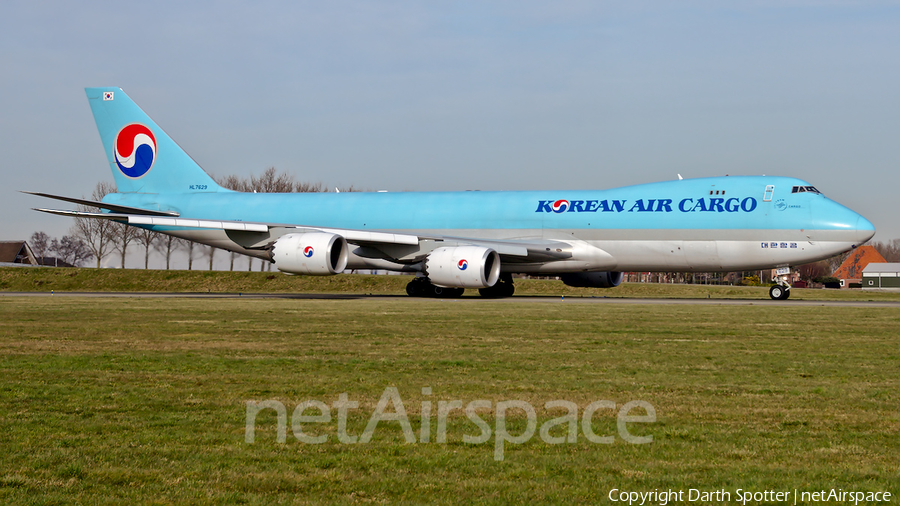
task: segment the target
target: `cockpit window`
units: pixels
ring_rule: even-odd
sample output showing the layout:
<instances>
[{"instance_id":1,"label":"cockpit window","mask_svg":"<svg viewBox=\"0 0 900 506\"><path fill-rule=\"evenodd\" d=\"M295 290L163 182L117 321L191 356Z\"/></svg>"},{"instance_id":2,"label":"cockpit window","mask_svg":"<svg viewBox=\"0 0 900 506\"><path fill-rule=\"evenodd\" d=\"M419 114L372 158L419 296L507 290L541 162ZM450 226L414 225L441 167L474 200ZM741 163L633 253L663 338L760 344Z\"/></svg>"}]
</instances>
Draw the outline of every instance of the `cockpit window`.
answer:
<instances>
[{"instance_id":1,"label":"cockpit window","mask_svg":"<svg viewBox=\"0 0 900 506\"><path fill-rule=\"evenodd\" d=\"M822 193L813 186L793 186L792 193L800 193L809 192L818 194Z\"/></svg>"}]
</instances>

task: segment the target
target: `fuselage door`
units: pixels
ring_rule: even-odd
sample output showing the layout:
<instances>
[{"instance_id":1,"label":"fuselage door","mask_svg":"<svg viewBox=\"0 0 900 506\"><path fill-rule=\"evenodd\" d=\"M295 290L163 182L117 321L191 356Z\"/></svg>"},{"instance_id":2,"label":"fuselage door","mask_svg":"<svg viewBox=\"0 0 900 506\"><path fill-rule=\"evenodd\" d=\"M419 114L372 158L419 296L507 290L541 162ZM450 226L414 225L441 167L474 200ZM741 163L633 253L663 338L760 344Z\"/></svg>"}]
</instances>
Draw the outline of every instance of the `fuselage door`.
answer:
<instances>
[{"instance_id":1,"label":"fuselage door","mask_svg":"<svg viewBox=\"0 0 900 506\"><path fill-rule=\"evenodd\" d=\"M765 202L769 202L772 200L774 192L775 186L773 185L767 185L765 189L763 200Z\"/></svg>"}]
</instances>

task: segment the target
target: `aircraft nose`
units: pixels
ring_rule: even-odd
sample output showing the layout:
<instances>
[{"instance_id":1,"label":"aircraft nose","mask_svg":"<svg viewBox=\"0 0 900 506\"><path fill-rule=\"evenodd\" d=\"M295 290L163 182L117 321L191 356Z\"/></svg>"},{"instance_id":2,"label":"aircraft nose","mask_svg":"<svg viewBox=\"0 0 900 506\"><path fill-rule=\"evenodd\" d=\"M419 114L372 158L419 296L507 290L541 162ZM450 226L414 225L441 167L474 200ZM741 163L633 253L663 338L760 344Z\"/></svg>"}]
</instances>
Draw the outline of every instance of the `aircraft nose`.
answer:
<instances>
[{"instance_id":1,"label":"aircraft nose","mask_svg":"<svg viewBox=\"0 0 900 506\"><path fill-rule=\"evenodd\" d=\"M840 236L842 242L853 247L863 244L875 235L875 226L863 216L849 208L829 199L822 199L814 203L811 209L814 228L821 230L841 231Z\"/></svg>"},{"instance_id":2,"label":"aircraft nose","mask_svg":"<svg viewBox=\"0 0 900 506\"><path fill-rule=\"evenodd\" d=\"M860 244L864 243L870 239L875 235L875 230L874 226L871 222L861 215L858 215L855 229L857 233L857 243Z\"/></svg>"}]
</instances>

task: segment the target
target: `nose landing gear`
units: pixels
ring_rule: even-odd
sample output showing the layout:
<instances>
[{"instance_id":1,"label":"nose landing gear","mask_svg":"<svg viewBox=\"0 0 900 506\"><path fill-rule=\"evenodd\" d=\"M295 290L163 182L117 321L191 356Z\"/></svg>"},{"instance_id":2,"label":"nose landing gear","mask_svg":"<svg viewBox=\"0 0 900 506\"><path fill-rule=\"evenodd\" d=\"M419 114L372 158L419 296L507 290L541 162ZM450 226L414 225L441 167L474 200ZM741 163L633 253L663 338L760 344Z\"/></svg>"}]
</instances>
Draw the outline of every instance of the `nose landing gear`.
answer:
<instances>
[{"instance_id":1,"label":"nose landing gear","mask_svg":"<svg viewBox=\"0 0 900 506\"><path fill-rule=\"evenodd\" d=\"M770 297L774 300L787 300L790 296L790 290L791 288L787 281L786 276L785 278L779 279L777 284L771 287L769 291Z\"/></svg>"}]
</instances>

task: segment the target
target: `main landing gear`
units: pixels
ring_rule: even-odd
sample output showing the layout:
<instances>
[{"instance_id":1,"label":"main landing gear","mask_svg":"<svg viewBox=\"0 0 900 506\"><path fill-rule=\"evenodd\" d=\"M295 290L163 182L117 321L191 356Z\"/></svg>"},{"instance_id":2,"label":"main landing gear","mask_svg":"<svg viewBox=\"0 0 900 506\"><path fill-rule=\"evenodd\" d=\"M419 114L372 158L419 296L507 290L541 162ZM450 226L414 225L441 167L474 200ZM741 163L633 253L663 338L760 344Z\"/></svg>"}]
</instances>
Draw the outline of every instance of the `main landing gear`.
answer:
<instances>
[{"instance_id":1,"label":"main landing gear","mask_svg":"<svg viewBox=\"0 0 900 506\"><path fill-rule=\"evenodd\" d=\"M511 297L514 293L515 289L511 274L506 273L501 275L498 281L493 286L479 289L479 294L485 298L500 298Z\"/></svg>"},{"instance_id":2,"label":"main landing gear","mask_svg":"<svg viewBox=\"0 0 900 506\"><path fill-rule=\"evenodd\" d=\"M442 287L432 284L430 280L426 277L417 277L408 283L406 290L408 295L412 297L451 298L457 298L462 296L464 292L465 288L452 288ZM501 274L500 278L494 286L479 289L479 293L482 297L489 298L502 298L512 296L515 290L513 283L511 274Z\"/></svg>"},{"instance_id":3,"label":"main landing gear","mask_svg":"<svg viewBox=\"0 0 900 506\"><path fill-rule=\"evenodd\" d=\"M415 277L406 287L407 294L412 297L454 298L462 297L465 288L450 288L442 287L432 284L428 278L424 277Z\"/></svg>"}]
</instances>

